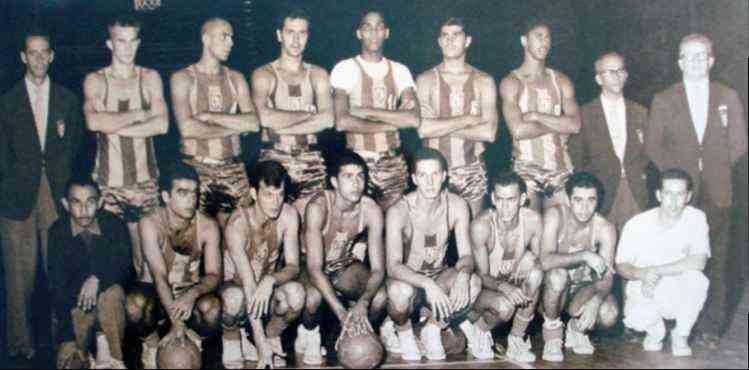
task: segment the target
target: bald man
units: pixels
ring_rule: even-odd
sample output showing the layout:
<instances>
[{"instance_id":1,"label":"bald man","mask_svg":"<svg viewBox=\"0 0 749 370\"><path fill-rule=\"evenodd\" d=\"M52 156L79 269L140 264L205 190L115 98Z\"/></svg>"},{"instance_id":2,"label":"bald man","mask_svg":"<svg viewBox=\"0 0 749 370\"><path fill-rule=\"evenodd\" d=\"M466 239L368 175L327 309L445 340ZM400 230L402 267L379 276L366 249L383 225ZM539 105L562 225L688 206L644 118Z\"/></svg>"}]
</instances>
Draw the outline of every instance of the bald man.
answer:
<instances>
[{"instance_id":1,"label":"bald man","mask_svg":"<svg viewBox=\"0 0 749 370\"><path fill-rule=\"evenodd\" d=\"M239 205L247 205L249 198L249 184L246 171L241 160L240 135L259 131L259 120L252 103L248 84L242 74L225 66L233 45L233 28L225 19L215 18L205 22L201 31L202 55L198 62L174 73L171 78L172 96L174 111L181 138L181 153L185 162L197 169L201 182L200 207L209 214L216 214L219 223L223 225L233 209Z\"/></svg>"}]
</instances>

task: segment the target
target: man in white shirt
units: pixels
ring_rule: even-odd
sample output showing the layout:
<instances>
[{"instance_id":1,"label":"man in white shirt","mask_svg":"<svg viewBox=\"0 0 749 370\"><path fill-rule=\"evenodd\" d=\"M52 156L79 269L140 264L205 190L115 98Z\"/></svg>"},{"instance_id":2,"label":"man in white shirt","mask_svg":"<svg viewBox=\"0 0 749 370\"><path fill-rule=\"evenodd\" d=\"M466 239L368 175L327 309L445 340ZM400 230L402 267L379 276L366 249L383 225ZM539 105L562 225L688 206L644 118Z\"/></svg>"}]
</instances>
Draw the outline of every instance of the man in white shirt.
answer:
<instances>
[{"instance_id":1,"label":"man in white shirt","mask_svg":"<svg viewBox=\"0 0 749 370\"><path fill-rule=\"evenodd\" d=\"M405 193L407 177L407 169L406 162L400 150L401 145L398 130L413 127L418 127L420 122L419 107L412 75L406 66L383 57L384 43L390 32L382 13L375 11L368 11L364 15L356 32L357 37L361 42L361 55L338 62L331 73L331 84L334 90L334 103L337 129L346 133L347 146L365 159L369 169L369 185L378 204L385 210Z\"/></svg>"},{"instance_id":2,"label":"man in white shirt","mask_svg":"<svg viewBox=\"0 0 749 370\"><path fill-rule=\"evenodd\" d=\"M692 34L683 38L680 44L679 65L684 79L654 96L645 138L646 152L660 170L671 168L683 168L694 180L694 196L691 204L705 212L709 224L712 255L705 272L710 279L711 285L704 313L697 326L698 338L711 349L717 349L719 338L726 331L731 320L729 298L734 288L733 281L728 274L730 261L730 218L733 197L732 170L747 151L747 129L743 104L735 90L710 79L710 71L715 62L711 40L702 34Z\"/></svg>"},{"instance_id":3,"label":"man in white shirt","mask_svg":"<svg viewBox=\"0 0 749 370\"><path fill-rule=\"evenodd\" d=\"M655 192L661 206L635 216L625 225L616 256L616 269L627 281L624 314L624 323L627 327L648 333L642 345L645 351L660 351L666 331L663 319L676 319L676 327L670 332L673 356L691 356L692 352L688 345L687 340L707 297L709 282L702 272L710 255L708 224L704 213L696 208L687 205L692 196L692 180L686 172L680 169L670 169L662 172L659 191Z\"/></svg>"}]
</instances>

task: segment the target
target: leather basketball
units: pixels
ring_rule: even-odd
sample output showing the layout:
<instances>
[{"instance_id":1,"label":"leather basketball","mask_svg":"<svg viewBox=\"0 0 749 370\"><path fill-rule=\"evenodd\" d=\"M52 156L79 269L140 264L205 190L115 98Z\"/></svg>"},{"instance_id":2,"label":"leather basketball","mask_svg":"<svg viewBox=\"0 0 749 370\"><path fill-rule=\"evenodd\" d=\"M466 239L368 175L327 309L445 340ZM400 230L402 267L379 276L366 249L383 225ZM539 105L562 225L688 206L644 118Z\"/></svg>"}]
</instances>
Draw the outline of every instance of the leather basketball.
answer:
<instances>
[{"instance_id":1,"label":"leather basketball","mask_svg":"<svg viewBox=\"0 0 749 370\"><path fill-rule=\"evenodd\" d=\"M348 338L340 343L338 350L338 359L344 368L353 369L372 369L378 366L384 358L384 348L378 337L370 333Z\"/></svg>"},{"instance_id":2,"label":"leather basketball","mask_svg":"<svg viewBox=\"0 0 749 370\"><path fill-rule=\"evenodd\" d=\"M446 328L448 329L442 330L441 335L443 346L447 355L451 355L460 354L464 353L467 345L467 340L464 334L460 330L456 330L451 328Z\"/></svg>"},{"instance_id":3,"label":"leather basketball","mask_svg":"<svg viewBox=\"0 0 749 370\"><path fill-rule=\"evenodd\" d=\"M158 368L163 369L200 369L202 365L202 361L201 352L197 345L185 335L176 337L158 350L157 357Z\"/></svg>"}]
</instances>

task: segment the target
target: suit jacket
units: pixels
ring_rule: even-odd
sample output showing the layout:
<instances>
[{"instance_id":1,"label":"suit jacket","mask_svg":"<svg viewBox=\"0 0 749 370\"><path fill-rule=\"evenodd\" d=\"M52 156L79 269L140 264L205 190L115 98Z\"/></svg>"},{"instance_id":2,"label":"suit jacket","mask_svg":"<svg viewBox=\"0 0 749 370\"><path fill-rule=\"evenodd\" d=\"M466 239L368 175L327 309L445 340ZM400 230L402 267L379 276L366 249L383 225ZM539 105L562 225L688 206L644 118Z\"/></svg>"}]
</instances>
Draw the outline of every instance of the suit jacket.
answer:
<instances>
[{"instance_id":1,"label":"suit jacket","mask_svg":"<svg viewBox=\"0 0 749 370\"><path fill-rule=\"evenodd\" d=\"M18 84L0 98L0 216L16 220L27 219L36 203L43 166L46 172L54 198L59 200L63 194L65 184L69 179L79 151L84 133L80 102L72 92L54 82L50 83L50 91L45 149L43 153L25 81L22 79ZM61 215L60 203L56 202Z\"/></svg>"},{"instance_id":2,"label":"suit jacket","mask_svg":"<svg viewBox=\"0 0 749 370\"><path fill-rule=\"evenodd\" d=\"M645 153L643 139L647 117L647 110L641 104L625 99L626 115L626 126L627 136L624 159L622 163L616 154L609 130L600 97L580 107L582 126L580 132L570 138L569 150L575 168L590 172L600 179L604 185L605 193L601 208L602 214L608 214L616 197L621 178L623 165L630 188L639 208L644 210L648 208L647 172L650 161Z\"/></svg>"},{"instance_id":3,"label":"suit jacket","mask_svg":"<svg viewBox=\"0 0 749 370\"><path fill-rule=\"evenodd\" d=\"M646 135L646 151L661 171L670 168L680 168L686 171L692 176L695 185L694 190L693 203L697 204L702 200L708 199L711 205L721 208L727 208L731 206L733 194L731 174L732 167L747 150L747 133L746 120L743 105L736 91L720 83L710 82L709 102L707 124L702 146L699 142L690 114L684 83L680 82L655 95L652 104ZM726 112L722 118L719 108ZM700 171L700 157L702 161L702 171Z\"/></svg>"}]
</instances>

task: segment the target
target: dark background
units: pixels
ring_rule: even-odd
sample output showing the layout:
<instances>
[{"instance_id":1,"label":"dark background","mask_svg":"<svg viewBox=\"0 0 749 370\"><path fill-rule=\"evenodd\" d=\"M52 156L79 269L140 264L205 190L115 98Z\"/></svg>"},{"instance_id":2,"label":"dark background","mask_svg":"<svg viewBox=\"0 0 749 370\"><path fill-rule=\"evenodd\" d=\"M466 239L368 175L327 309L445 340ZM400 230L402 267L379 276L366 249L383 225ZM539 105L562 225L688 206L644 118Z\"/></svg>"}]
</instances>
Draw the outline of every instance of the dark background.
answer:
<instances>
[{"instance_id":1,"label":"dark background","mask_svg":"<svg viewBox=\"0 0 749 370\"><path fill-rule=\"evenodd\" d=\"M415 76L441 61L436 41L439 24L449 16L463 16L474 39L468 61L499 80L523 61L518 24L530 14L549 18L553 27L549 65L567 74L575 84L580 105L589 101L600 92L593 79L593 61L604 51L617 50L627 57L630 74L626 93L631 98L649 107L653 94L681 78L676 62L679 40L688 33L703 32L713 39L716 61L712 76L739 91L747 106L747 58L749 54L749 0L674 0L670 1L632 0L479 0L433 0L343 1L321 0L292 1L244 0L162 0L162 7L152 12L140 13L143 26L137 63L159 70L168 92L168 79L172 72L198 60L201 49L198 29L207 17L222 16L234 24L235 44L228 64L248 76L253 69L274 59L279 52L274 32L274 21L279 8L291 4L302 5L312 16L311 34L305 55L308 61L330 70L335 63L358 53L359 45L354 32L363 11L374 8L384 11L392 33L386 45L386 56L406 64ZM22 77L24 70L19 55L22 31L31 25L40 25L51 31L56 57L51 69L52 78L80 95L84 75L110 63L109 51L105 46L107 20L113 15L133 10L133 0L0 0L0 92L7 90ZM738 238L736 247L746 251L746 156L739 168L736 221ZM512 142L502 121L497 140L489 146L486 159L492 171L507 167ZM156 139L159 160L177 158L177 131L173 121L169 133ZM332 151L342 148L342 137L331 131L322 136ZM246 159L251 161L257 150L258 139L252 136L245 139ZM81 169L91 168L95 143L90 136ZM419 145L416 134L408 132L404 146L410 150ZM736 274L745 275L745 268Z\"/></svg>"}]
</instances>

